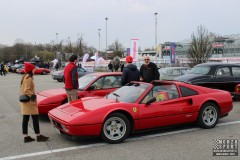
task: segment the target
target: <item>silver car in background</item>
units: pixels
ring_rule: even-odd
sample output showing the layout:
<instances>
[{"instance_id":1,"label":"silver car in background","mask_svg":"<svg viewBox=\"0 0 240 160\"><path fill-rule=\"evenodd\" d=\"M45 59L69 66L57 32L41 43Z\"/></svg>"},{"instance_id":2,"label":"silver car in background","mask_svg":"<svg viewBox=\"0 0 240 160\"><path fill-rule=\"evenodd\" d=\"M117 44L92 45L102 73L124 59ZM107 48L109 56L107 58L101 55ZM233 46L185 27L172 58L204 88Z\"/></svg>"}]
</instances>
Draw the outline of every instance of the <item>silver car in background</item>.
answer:
<instances>
[{"instance_id":1,"label":"silver car in background","mask_svg":"<svg viewBox=\"0 0 240 160\"><path fill-rule=\"evenodd\" d=\"M64 71L62 70L58 70L60 71L54 71L52 74L52 78L53 80L57 80L59 82L63 82L64 80ZM83 68L77 68L78 74L78 78L79 78L87 74L91 73L93 72L90 72Z\"/></svg>"},{"instance_id":2,"label":"silver car in background","mask_svg":"<svg viewBox=\"0 0 240 160\"><path fill-rule=\"evenodd\" d=\"M160 79L161 80L172 80L179 76L183 75L187 73L192 69L188 67L165 67L167 68L162 68L158 70L160 74L159 80Z\"/></svg>"}]
</instances>

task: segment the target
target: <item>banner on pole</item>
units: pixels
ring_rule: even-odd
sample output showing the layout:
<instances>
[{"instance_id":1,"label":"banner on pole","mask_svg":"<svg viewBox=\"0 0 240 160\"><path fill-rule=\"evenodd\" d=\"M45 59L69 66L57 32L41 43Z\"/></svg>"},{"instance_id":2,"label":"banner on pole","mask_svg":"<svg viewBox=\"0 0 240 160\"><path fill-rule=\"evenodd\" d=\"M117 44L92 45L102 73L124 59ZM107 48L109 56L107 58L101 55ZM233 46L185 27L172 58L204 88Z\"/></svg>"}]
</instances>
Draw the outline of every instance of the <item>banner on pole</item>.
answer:
<instances>
[{"instance_id":1,"label":"banner on pole","mask_svg":"<svg viewBox=\"0 0 240 160\"><path fill-rule=\"evenodd\" d=\"M131 45L130 54L132 57L134 62L137 62L138 60L138 40L140 39L134 38L132 39L131 40Z\"/></svg>"},{"instance_id":2,"label":"banner on pole","mask_svg":"<svg viewBox=\"0 0 240 160\"><path fill-rule=\"evenodd\" d=\"M175 62L175 52L176 44L175 43L171 43L170 46L170 59L172 64L176 63Z\"/></svg>"}]
</instances>

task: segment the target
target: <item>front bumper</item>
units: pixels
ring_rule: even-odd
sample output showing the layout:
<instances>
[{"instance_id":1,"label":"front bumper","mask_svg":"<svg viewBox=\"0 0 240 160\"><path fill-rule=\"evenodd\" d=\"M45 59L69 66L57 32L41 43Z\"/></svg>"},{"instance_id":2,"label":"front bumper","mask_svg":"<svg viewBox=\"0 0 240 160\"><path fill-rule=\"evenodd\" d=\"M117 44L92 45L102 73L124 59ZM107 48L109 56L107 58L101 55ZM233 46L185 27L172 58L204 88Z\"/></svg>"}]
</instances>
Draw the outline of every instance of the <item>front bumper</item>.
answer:
<instances>
[{"instance_id":1,"label":"front bumper","mask_svg":"<svg viewBox=\"0 0 240 160\"><path fill-rule=\"evenodd\" d=\"M52 114L48 113L49 118L53 126L60 131L60 132L65 134L71 137L73 137L78 136L83 137L87 136L96 137L100 136L102 125L103 124L99 124L83 125L72 125L69 123L57 118L58 117L54 117Z\"/></svg>"}]
</instances>

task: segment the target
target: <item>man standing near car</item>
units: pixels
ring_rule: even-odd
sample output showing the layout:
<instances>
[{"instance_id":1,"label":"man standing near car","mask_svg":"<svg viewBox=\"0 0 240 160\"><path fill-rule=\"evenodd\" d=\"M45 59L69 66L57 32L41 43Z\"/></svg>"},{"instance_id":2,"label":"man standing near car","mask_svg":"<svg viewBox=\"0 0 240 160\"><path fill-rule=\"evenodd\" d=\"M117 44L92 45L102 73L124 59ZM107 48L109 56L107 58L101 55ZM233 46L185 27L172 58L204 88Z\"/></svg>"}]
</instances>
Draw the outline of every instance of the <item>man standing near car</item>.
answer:
<instances>
[{"instance_id":1,"label":"man standing near car","mask_svg":"<svg viewBox=\"0 0 240 160\"><path fill-rule=\"evenodd\" d=\"M144 64L141 66L140 71L140 81L147 82L149 83L154 80L159 80L160 73L159 75L158 69L156 64L152 62L150 62L150 57L145 55L144 58Z\"/></svg>"},{"instance_id":2,"label":"man standing near car","mask_svg":"<svg viewBox=\"0 0 240 160\"><path fill-rule=\"evenodd\" d=\"M140 75L139 71L136 66L137 65L132 64L133 58L131 56L127 56L126 59L126 67L123 68L123 71L121 81L121 85L124 85L130 82L131 81L139 81L140 79Z\"/></svg>"},{"instance_id":3,"label":"man standing near car","mask_svg":"<svg viewBox=\"0 0 240 160\"><path fill-rule=\"evenodd\" d=\"M64 78L65 88L68 98L68 102L70 102L74 100L78 99L78 86L79 88L78 79L78 75L76 63L77 63L77 55L72 55L69 59L70 62L69 63L65 68L64 71Z\"/></svg>"}]
</instances>

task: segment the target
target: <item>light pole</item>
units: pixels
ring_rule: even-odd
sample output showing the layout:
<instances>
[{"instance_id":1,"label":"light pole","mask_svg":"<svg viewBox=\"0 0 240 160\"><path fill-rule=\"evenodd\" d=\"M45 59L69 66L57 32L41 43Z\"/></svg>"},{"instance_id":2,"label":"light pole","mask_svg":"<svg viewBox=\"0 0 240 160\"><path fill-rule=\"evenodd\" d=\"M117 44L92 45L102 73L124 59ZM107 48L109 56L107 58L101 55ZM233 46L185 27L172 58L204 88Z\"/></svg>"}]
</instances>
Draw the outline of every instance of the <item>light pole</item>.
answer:
<instances>
[{"instance_id":1,"label":"light pole","mask_svg":"<svg viewBox=\"0 0 240 160\"><path fill-rule=\"evenodd\" d=\"M159 13L156 12L154 13L155 17L155 50L157 50L157 14Z\"/></svg>"},{"instance_id":2,"label":"light pole","mask_svg":"<svg viewBox=\"0 0 240 160\"><path fill-rule=\"evenodd\" d=\"M101 29L98 29L99 42L99 52L100 50L100 33Z\"/></svg>"},{"instance_id":3,"label":"light pole","mask_svg":"<svg viewBox=\"0 0 240 160\"><path fill-rule=\"evenodd\" d=\"M107 59L107 22L108 18L107 17L105 18L106 22L106 61Z\"/></svg>"},{"instance_id":4,"label":"light pole","mask_svg":"<svg viewBox=\"0 0 240 160\"><path fill-rule=\"evenodd\" d=\"M56 46L57 44L56 49L57 51L56 52L58 52L58 33L56 33ZM57 54L58 53L56 53L56 54ZM56 55L55 56L56 58Z\"/></svg>"},{"instance_id":5,"label":"light pole","mask_svg":"<svg viewBox=\"0 0 240 160\"><path fill-rule=\"evenodd\" d=\"M56 38L57 50L58 52L58 33L56 33Z\"/></svg>"}]
</instances>

